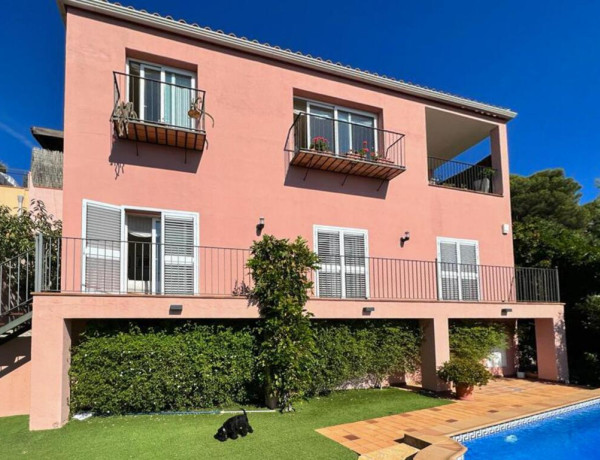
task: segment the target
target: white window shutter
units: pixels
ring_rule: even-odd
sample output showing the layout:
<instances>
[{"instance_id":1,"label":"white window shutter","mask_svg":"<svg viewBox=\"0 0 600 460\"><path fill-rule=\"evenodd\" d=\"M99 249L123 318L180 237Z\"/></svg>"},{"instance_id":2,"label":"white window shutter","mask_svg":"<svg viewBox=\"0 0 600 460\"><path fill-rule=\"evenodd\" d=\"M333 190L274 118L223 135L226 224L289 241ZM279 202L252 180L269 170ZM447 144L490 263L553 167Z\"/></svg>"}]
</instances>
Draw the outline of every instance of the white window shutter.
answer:
<instances>
[{"instance_id":1,"label":"white window shutter","mask_svg":"<svg viewBox=\"0 0 600 460\"><path fill-rule=\"evenodd\" d=\"M318 283L317 284L319 297L329 297L338 298L342 297L341 259L340 244L340 233L337 231L327 231L319 230L317 233L317 251L320 261L320 268L317 274Z\"/></svg>"},{"instance_id":2,"label":"white window shutter","mask_svg":"<svg viewBox=\"0 0 600 460\"><path fill-rule=\"evenodd\" d=\"M117 293L121 291L121 264L122 244L121 240L122 222L122 211L121 207L100 203L87 202L84 208L85 212L84 219L85 231L83 245L84 262L83 291L90 292L100 292Z\"/></svg>"},{"instance_id":3,"label":"white window shutter","mask_svg":"<svg viewBox=\"0 0 600 460\"><path fill-rule=\"evenodd\" d=\"M367 297L366 277L366 264L365 235L361 234L343 233L344 245L344 255L345 291L345 297L350 298L363 298Z\"/></svg>"},{"instance_id":4,"label":"white window shutter","mask_svg":"<svg viewBox=\"0 0 600 460\"><path fill-rule=\"evenodd\" d=\"M440 286L441 300L459 300L459 287L458 264L458 247L457 243L443 241L439 243L439 266Z\"/></svg>"},{"instance_id":5,"label":"white window shutter","mask_svg":"<svg viewBox=\"0 0 600 460\"><path fill-rule=\"evenodd\" d=\"M166 294L186 294L191 295L197 293L198 289L197 285L198 281L197 262L198 252L196 236L197 232L197 224L195 215L164 213L162 217L163 240L163 267L161 271L163 275L163 287L162 292Z\"/></svg>"},{"instance_id":6,"label":"white window shutter","mask_svg":"<svg viewBox=\"0 0 600 460\"><path fill-rule=\"evenodd\" d=\"M461 299L467 301L475 301L479 300L479 281L477 261L477 248L476 244L470 243L464 243L462 241L459 245L460 265Z\"/></svg>"}]
</instances>

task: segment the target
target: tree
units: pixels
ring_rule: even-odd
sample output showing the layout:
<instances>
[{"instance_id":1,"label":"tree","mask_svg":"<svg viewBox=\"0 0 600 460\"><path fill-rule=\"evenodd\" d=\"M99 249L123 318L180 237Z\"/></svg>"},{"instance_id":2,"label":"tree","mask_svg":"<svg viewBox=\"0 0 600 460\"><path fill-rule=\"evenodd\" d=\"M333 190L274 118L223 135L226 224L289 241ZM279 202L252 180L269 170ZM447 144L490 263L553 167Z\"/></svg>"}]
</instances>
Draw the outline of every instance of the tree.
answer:
<instances>
[{"instance_id":1,"label":"tree","mask_svg":"<svg viewBox=\"0 0 600 460\"><path fill-rule=\"evenodd\" d=\"M55 219L52 215L48 213L43 202L39 200L33 200L29 211L25 211L18 213L14 213L8 206L0 206L0 263L16 256L33 250L35 245L34 240L35 235L39 233L53 237L61 236L62 222Z\"/></svg>"},{"instance_id":2,"label":"tree","mask_svg":"<svg viewBox=\"0 0 600 460\"><path fill-rule=\"evenodd\" d=\"M600 383L600 372L588 372L590 365L598 361L600 350L589 338L592 330L600 336L600 323L591 321L593 309L577 307L588 295L600 294L600 203L599 199L584 205L580 205L581 187L574 179L566 177L563 170L556 169L537 172L529 177L511 176L511 185L515 260L518 265L550 267L559 267L561 300L565 302L565 311L569 360L572 380L581 383ZM524 344L535 342L532 337L524 337L518 341ZM524 334L532 334L534 329L527 327L519 331ZM531 355L531 351L521 347L520 354Z\"/></svg>"},{"instance_id":3,"label":"tree","mask_svg":"<svg viewBox=\"0 0 600 460\"><path fill-rule=\"evenodd\" d=\"M314 339L310 321L311 314L303 309L308 299L308 292L314 284L307 278L310 271L317 268L318 256L309 249L306 241L299 237L292 244L286 239L278 239L270 235L265 235L262 240L253 243L248 266L251 271L254 284L251 294L251 299L257 302L262 319L260 349L258 361L263 371L264 381L268 398L276 399L282 411L292 410L292 401L303 395L310 386L311 377L310 373L314 351Z\"/></svg>"}]
</instances>

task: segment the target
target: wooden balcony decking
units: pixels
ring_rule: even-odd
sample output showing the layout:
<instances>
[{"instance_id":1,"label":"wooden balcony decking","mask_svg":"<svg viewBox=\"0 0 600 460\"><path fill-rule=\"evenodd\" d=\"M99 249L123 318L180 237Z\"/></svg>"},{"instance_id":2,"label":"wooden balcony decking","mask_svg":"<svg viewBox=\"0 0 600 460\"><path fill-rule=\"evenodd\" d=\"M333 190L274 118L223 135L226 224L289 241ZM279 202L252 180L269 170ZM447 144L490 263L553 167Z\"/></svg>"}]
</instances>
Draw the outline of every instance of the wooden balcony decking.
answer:
<instances>
[{"instance_id":1,"label":"wooden balcony decking","mask_svg":"<svg viewBox=\"0 0 600 460\"><path fill-rule=\"evenodd\" d=\"M363 159L359 159L336 155L330 152L320 152L315 150L301 149L294 153L290 162L291 165L302 167L358 176L369 177L384 180L390 180L396 177L405 171L405 167L382 161L372 161Z\"/></svg>"},{"instance_id":2,"label":"wooden balcony decking","mask_svg":"<svg viewBox=\"0 0 600 460\"><path fill-rule=\"evenodd\" d=\"M119 121L113 119L114 126L117 137L129 140L181 148L203 152L206 139L206 135L205 131L140 120L130 120L127 124L126 129L119 129Z\"/></svg>"}]
</instances>

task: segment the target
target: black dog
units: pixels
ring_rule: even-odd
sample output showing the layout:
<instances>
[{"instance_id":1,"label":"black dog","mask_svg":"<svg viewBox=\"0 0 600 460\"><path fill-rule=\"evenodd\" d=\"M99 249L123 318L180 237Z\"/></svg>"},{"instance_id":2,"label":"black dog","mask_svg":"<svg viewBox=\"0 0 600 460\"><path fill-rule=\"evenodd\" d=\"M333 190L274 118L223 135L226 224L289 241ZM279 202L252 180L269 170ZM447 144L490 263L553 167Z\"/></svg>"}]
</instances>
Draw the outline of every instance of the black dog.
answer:
<instances>
[{"instance_id":1,"label":"black dog","mask_svg":"<svg viewBox=\"0 0 600 460\"><path fill-rule=\"evenodd\" d=\"M226 441L228 439L237 439L238 435L245 436L249 433L253 433L253 430L249 423L246 411L242 409L244 415L237 415L232 417L225 421L214 436L214 438L222 442Z\"/></svg>"}]
</instances>

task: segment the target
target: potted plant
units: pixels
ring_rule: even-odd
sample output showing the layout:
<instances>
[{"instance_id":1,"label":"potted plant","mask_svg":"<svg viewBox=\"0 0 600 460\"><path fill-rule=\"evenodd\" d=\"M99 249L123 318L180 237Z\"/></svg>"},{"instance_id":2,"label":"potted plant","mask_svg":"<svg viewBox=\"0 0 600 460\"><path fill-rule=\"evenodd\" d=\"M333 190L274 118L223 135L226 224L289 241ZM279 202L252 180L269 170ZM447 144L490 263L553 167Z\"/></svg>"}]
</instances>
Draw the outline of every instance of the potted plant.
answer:
<instances>
[{"instance_id":1,"label":"potted plant","mask_svg":"<svg viewBox=\"0 0 600 460\"><path fill-rule=\"evenodd\" d=\"M491 189L491 181L496 171L492 168L486 167L481 171L481 179L475 180L473 184L476 190L486 193L489 193Z\"/></svg>"},{"instance_id":2,"label":"potted plant","mask_svg":"<svg viewBox=\"0 0 600 460\"><path fill-rule=\"evenodd\" d=\"M491 375L482 363L472 358L461 358L453 357L441 367L437 373L439 378L445 382L455 384L457 399L464 400L473 400L473 390L475 386L481 387L489 382Z\"/></svg>"},{"instance_id":3,"label":"potted plant","mask_svg":"<svg viewBox=\"0 0 600 460\"><path fill-rule=\"evenodd\" d=\"M369 150L367 141L363 141L363 145L361 149L356 150L352 151L347 154L347 157L351 159L364 160L369 156L371 155L370 148Z\"/></svg>"},{"instance_id":4,"label":"potted plant","mask_svg":"<svg viewBox=\"0 0 600 460\"><path fill-rule=\"evenodd\" d=\"M321 152L330 152L329 144L328 139L325 138L321 136L318 136L313 138L309 148L316 151Z\"/></svg>"}]
</instances>

